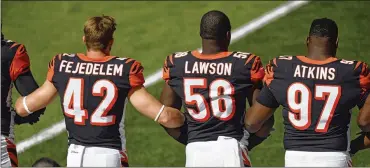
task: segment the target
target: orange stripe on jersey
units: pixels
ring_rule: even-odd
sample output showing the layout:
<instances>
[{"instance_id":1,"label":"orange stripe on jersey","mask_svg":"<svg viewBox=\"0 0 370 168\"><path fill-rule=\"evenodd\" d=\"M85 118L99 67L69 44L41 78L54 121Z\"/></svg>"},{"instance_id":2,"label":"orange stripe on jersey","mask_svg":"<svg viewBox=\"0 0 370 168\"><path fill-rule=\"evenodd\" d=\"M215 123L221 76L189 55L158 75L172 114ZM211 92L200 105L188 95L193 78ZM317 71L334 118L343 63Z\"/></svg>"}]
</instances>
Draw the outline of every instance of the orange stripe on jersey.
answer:
<instances>
[{"instance_id":1,"label":"orange stripe on jersey","mask_svg":"<svg viewBox=\"0 0 370 168\"><path fill-rule=\"evenodd\" d=\"M171 64L173 64L172 55L168 55L170 56L167 56L164 62L163 70L162 79L165 80L166 83L168 83L168 81L170 78L170 68L169 68L167 63L169 60Z\"/></svg>"},{"instance_id":2,"label":"orange stripe on jersey","mask_svg":"<svg viewBox=\"0 0 370 168\"><path fill-rule=\"evenodd\" d=\"M205 54L199 53L199 51L197 50L195 50L191 52L193 56L195 56L197 58L206 60L210 60L222 58L226 57L232 54L232 52L222 52L215 54Z\"/></svg>"},{"instance_id":3,"label":"orange stripe on jersey","mask_svg":"<svg viewBox=\"0 0 370 168\"><path fill-rule=\"evenodd\" d=\"M173 65L174 64L173 61L173 55L172 54L168 56L169 58L170 63Z\"/></svg>"},{"instance_id":4,"label":"orange stripe on jersey","mask_svg":"<svg viewBox=\"0 0 370 168\"><path fill-rule=\"evenodd\" d=\"M271 60L268 65L266 65L264 80L264 82L265 82L267 86L269 86L271 82L272 82L274 78L274 74L273 67L275 65L272 65ZM276 58L272 61L275 62L276 62Z\"/></svg>"},{"instance_id":5,"label":"orange stripe on jersey","mask_svg":"<svg viewBox=\"0 0 370 168\"><path fill-rule=\"evenodd\" d=\"M277 62L275 57L273 60L274 65L277 67Z\"/></svg>"},{"instance_id":6,"label":"orange stripe on jersey","mask_svg":"<svg viewBox=\"0 0 370 168\"><path fill-rule=\"evenodd\" d=\"M360 84L361 88L366 90L370 89L370 74L368 69L368 65L366 63L362 63L362 67L360 75Z\"/></svg>"},{"instance_id":7,"label":"orange stripe on jersey","mask_svg":"<svg viewBox=\"0 0 370 168\"><path fill-rule=\"evenodd\" d=\"M61 55L63 54L59 54L55 56L54 55L53 59L49 62L48 67L47 80L51 82L52 82L52 79L54 75L54 71L55 59L58 57L59 60L61 60Z\"/></svg>"},{"instance_id":8,"label":"orange stripe on jersey","mask_svg":"<svg viewBox=\"0 0 370 168\"><path fill-rule=\"evenodd\" d=\"M18 45L19 44L15 42L10 48L10 49Z\"/></svg>"},{"instance_id":9,"label":"orange stripe on jersey","mask_svg":"<svg viewBox=\"0 0 370 168\"><path fill-rule=\"evenodd\" d=\"M251 81L254 83L259 83L257 82L262 81L265 75L264 69L262 64L261 61L260 57L257 57L257 55L252 65L251 72Z\"/></svg>"},{"instance_id":10,"label":"orange stripe on jersey","mask_svg":"<svg viewBox=\"0 0 370 168\"><path fill-rule=\"evenodd\" d=\"M253 54L249 56L245 63L245 65L249 63L255 56L254 54Z\"/></svg>"},{"instance_id":11,"label":"orange stripe on jersey","mask_svg":"<svg viewBox=\"0 0 370 168\"><path fill-rule=\"evenodd\" d=\"M129 78L130 86L133 87L139 86L144 84L145 80L144 81L143 70L144 68L142 67L140 62L136 61L131 65L129 76Z\"/></svg>"},{"instance_id":12,"label":"orange stripe on jersey","mask_svg":"<svg viewBox=\"0 0 370 168\"><path fill-rule=\"evenodd\" d=\"M130 58L128 58L125 63L129 63L130 62L135 60L131 58Z\"/></svg>"},{"instance_id":13,"label":"orange stripe on jersey","mask_svg":"<svg viewBox=\"0 0 370 168\"><path fill-rule=\"evenodd\" d=\"M354 69L354 70L358 68L362 63L361 61L358 61Z\"/></svg>"},{"instance_id":14,"label":"orange stripe on jersey","mask_svg":"<svg viewBox=\"0 0 370 168\"><path fill-rule=\"evenodd\" d=\"M10 77L12 81L16 80L18 77L20 75L28 71L29 71L30 61L27 51L24 46L25 45L20 45L17 50L13 59L11 63L10 70Z\"/></svg>"},{"instance_id":15,"label":"orange stripe on jersey","mask_svg":"<svg viewBox=\"0 0 370 168\"><path fill-rule=\"evenodd\" d=\"M327 64L334 61L339 60L335 57L330 57L325 60L314 60L304 56L296 56L297 58L303 62L311 64L320 65Z\"/></svg>"},{"instance_id":16,"label":"orange stripe on jersey","mask_svg":"<svg viewBox=\"0 0 370 168\"><path fill-rule=\"evenodd\" d=\"M116 56L107 56L99 58L91 58L82 53L77 53L77 55L80 59L84 61L95 62L106 62L114 58L116 58Z\"/></svg>"}]
</instances>

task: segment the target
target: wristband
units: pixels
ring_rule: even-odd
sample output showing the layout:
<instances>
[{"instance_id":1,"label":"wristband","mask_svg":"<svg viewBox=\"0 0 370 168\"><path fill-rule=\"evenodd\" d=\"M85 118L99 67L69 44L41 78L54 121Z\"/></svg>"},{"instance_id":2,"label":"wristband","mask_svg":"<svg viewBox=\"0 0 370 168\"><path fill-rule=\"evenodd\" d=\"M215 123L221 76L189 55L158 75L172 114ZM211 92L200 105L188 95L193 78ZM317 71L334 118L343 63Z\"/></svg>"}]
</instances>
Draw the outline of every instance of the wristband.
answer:
<instances>
[{"instance_id":1,"label":"wristband","mask_svg":"<svg viewBox=\"0 0 370 168\"><path fill-rule=\"evenodd\" d=\"M159 118L164 109L165 105L162 105L162 106L159 111L157 115L154 120L156 123Z\"/></svg>"},{"instance_id":2,"label":"wristband","mask_svg":"<svg viewBox=\"0 0 370 168\"><path fill-rule=\"evenodd\" d=\"M32 113L28 108L26 104L26 95L23 99L23 104L24 108L28 114L32 114Z\"/></svg>"}]
</instances>

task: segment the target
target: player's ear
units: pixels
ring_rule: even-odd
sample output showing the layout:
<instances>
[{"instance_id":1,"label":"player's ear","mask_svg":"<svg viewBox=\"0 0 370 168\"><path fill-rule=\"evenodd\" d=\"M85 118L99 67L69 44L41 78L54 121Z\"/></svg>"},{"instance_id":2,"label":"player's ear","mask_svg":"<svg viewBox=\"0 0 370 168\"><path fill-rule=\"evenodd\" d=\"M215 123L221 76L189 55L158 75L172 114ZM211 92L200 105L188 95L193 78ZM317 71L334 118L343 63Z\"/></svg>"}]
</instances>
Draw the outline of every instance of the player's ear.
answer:
<instances>
[{"instance_id":1,"label":"player's ear","mask_svg":"<svg viewBox=\"0 0 370 168\"><path fill-rule=\"evenodd\" d=\"M228 30L226 34L227 40L229 40L230 42L231 38L231 32L229 31Z\"/></svg>"},{"instance_id":2,"label":"player's ear","mask_svg":"<svg viewBox=\"0 0 370 168\"><path fill-rule=\"evenodd\" d=\"M113 39L109 41L109 45L112 46L114 42L114 38L111 38Z\"/></svg>"},{"instance_id":3,"label":"player's ear","mask_svg":"<svg viewBox=\"0 0 370 168\"><path fill-rule=\"evenodd\" d=\"M339 38L336 39L335 47L338 48L339 42Z\"/></svg>"},{"instance_id":4,"label":"player's ear","mask_svg":"<svg viewBox=\"0 0 370 168\"><path fill-rule=\"evenodd\" d=\"M113 37L109 42L108 44L108 48L110 48L110 50L114 42L114 41Z\"/></svg>"},{"instance_id":5,"label":"player's ear","mask_svg":"<svg viewBox=\"0 0 370 168\"><path fill-rule=\"evenodd\" d=\"M83 35L82 39L85 44L86 42L85 35L84 37Z\"/></svg>"},{"instance_id":6,"label":"player's ear","mask_svg":"<svg viewBox=\"0 0 370 168\"><path fill-rule=\"evenodd\" d=\"M308 36L306 39L306 45L307 47L310 41Z\"/></svg>"}]
</instances>

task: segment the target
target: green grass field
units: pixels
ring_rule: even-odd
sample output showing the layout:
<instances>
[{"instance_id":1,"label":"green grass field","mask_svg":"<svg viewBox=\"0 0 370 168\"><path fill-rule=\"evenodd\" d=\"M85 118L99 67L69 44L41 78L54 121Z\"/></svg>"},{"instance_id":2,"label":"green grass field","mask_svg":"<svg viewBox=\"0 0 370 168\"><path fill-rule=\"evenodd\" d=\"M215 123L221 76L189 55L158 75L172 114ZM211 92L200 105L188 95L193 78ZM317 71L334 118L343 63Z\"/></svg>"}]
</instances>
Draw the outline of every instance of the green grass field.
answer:
<instances>
[{"instance_id":1,"label":"green grass field","mask_svg":"<svg viewBox=\"0 0 370 168\"><path fill-rule=\"evenodd\" d=\"M25 44L31 58L31 70L40 85L44 82L47 70L47 64L55 54L63 52L84 52L85 48L82 42L82 31L85 20L90 16L105 14L115 17L118 23L112 54L123 57L132 57L142 62L147 76L159 69L162 65L164 59L170 52L192 50L200 47L199 24L202 14L212 9L217 9L225 12L231 20L234 29L272 9L284 2L255 2L251 1L241 2L180 2L76 2L70 1L49 2L45 1L21 2L4 1L2 5L3 32L7 38ZM304 43L311 21L319 17L328 17L336 20L339 27L340 37L338 56L348 59L357 59L370 62L368 55L370 51L370 38L367 33L370 28L370 16L368 12L370 2L313 2L291 13L287 16L273 22L232 45L230 49L252 52L261 56L265 64L272 57L280 55L304 55L306 51ZM126 116L126 126L127 144L130 166L184 166L185 160L184 146L171 139L162 128L150 120L145 118L129 105ZM280 110L276 111L275 131L270 138L251 152L253 166L284 166L284 150L282 144L283 128ZM67 134L64 133L50 140L35 146L19 155L19 166L31 166L34 161L41 157L49 157L55 159L62 165L66 166ZM47 109L40 122L32 126L24 125L16 127L16 142L23 140L61 120L63 117L58 98ZM355 166L370 166L370 150L359 152L353 159ZM159 97L163 81L147 88L154 96ZM359 131L355 123L356 109L353 114L352 135Z\"/></svg>"}]
</instances>

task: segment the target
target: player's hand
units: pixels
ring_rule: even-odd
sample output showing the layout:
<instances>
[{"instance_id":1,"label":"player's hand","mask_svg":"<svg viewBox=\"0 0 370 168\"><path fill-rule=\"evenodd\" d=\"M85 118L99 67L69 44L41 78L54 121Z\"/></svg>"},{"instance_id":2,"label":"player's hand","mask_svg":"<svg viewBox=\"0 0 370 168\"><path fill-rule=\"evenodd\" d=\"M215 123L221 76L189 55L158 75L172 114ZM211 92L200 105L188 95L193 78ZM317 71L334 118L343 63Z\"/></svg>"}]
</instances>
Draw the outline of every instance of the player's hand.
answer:
<instances>
[{"instance_id":1,"label":"player's hand","mask_svg":"<svg viewBox=\"0 0 370 168\"><path fill-rule=\"evenodd\" d=\"M16 112L14 119L15 124L19 125L23 124L28 123L32 125L35 123L37 123L39 120L40 116L44 114L44 111L41 112L33 113L25 117L23 117L19 116Z\"/></svg>"},{"instance_id":2,"label":"player's hand","mask_svg":"<svg viewBox=\"0 0 370 168\"><path fill-rule=\"evenodd\" d=\"M159 123L164 124L162 123L166 123L165 127L166 126L168 128L177 128L182 126L183 124L184 126L185 118L185 117L182 112L175 108L169 107L165 107L163 112L159 118Z\"/></svg>"}]
</instances>

